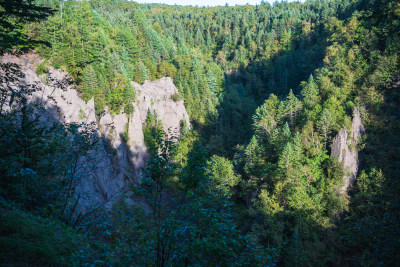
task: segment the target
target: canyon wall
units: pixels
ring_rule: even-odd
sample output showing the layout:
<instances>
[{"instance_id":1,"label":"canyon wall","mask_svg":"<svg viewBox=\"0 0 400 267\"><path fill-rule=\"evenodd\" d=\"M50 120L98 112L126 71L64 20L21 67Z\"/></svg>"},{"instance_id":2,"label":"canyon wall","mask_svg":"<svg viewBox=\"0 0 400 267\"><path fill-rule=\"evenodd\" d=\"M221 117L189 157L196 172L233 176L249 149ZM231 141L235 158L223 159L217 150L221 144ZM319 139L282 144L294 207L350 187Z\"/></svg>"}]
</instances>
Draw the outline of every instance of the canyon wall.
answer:
<instances>
[{"instance_id":1,"label":"canyon wall","mask_svg":"<svg viewBox=\"0 0 400 267\"><path fill-rule=\"evenodd\" d=\"M123 113L113 114L106 108L101 118L96 118L93 98L86 103L78 94L66 72L50 67L48 73L39 77L35 71L36 66L41 63L41 59L34 53L18 56L6 55L0 58L0 63L16 63L24 75L18 81L20 85L35 84L38 90L28 96L28 103L32 106L42 105L45 109L35 109L40 116L40 120L43 126L50 126L54 123L83 123L91 125L95 128L95 134L100 140L99 145L86 157L80 159L79 182L76 188L76 193L79 197L79 206L82 211L98 205L109 206L124 193L129 196L130 189L140 183L141 170L145 165L148 155L142 128L146 120L148 112L156 114L158 119L162 121L164 130L169 133L179 137L181 125L185 124L190 127L189 120L183 101L178 97L179 93L171 78L163 78L157 81L147 81L142 85L132 83L136 91L137 100L133 102L134 112L130 115Z\"/></svg>"}]
</instances>

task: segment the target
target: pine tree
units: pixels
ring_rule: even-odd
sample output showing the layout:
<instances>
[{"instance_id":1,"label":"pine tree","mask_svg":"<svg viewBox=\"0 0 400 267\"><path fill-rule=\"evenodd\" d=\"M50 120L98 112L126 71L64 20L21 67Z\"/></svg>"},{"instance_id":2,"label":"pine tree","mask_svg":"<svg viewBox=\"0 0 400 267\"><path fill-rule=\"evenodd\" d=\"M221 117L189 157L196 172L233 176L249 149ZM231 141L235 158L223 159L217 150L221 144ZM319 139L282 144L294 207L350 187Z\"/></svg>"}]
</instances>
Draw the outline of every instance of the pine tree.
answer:
<instances>
[{"instance_id":1,"label":"pine tree","mask_svg":"<svg viewBox=\"0 0 400 267\"><path fill-rule=\"evenodd\" d=\"M302 107L302 103L294 94L292 90L290 90L288 97L287 95L287 100L285 101L286 113L289 119L290 125L293 127L297 119L297 117L300 112Z\"/></svg>"},{"instance_id":2,"label":"pine tree","mask_svg":"<svg viewBox=\"0 0 400 267\"><path fill-rule=\"evenodd\" d=\"M89 100L91 97L96 95L100 90L98 81L97 76L95 71L91 65L87 65L89 66L86 66L83 73L82 90L85 100Z\"/></svg>"},{"instance_id":3,"label":"pine tree","mask_svg":"<svg viewBox=\"0 0 400 267\"><path fill-rule=\"evenodd\" d=\"M23 28L25 23L38 22L44 20L55 12L52 8L34 1L22 0L9 0L5 1L0 1L0 55L8 49L11 49L17 45L31 48L35 41L30 39L21 29Z\"/></svg>"},{"instance_id":4,"label":"pine tree","mask_svg":"<svg viewBox=\"0 0 400 267\"><path fill-rule=\"evenodd\" d=\"M286 252L285 260L284 262L285 266L296 267L307 266L307 257L304 248L298 229L296 228L293 232L288 248L287 247Z\"/></svg>"},{"instance_id":5,"label":"pine tree","mask_svg":"<svg viewBox=\"0 0 400 267\"><path fill-rule=\"evenodd\" d=\"M324 149L326 149L327 142L329 137L330 132L331 133L334 121L330 113L327 109L324 109L322 112L321 118L319 120L317 126L318 130L323 137L324 141Z\"/></svg>"},{"instance_id":6,"label":"pine tree","mask_svg":"<svg viewBox=\"0 0 400 267\"><path fill-rule=\"evenodd\" d=\"M139 50L137 42L134 35L133 34L128 27L123 29L119 29L116 36L116 40L120 46L124 47L127 51L130 59L132 63L136 62L136 61L138 57Z\"/></svg>"},{"instance_id":7,"label":"pine tree","mask_svg":"<svg viewBox=\"0 0 400 267\"><path fill-rule=\"evenodd\" d=\"M303 146L299 131L297 132L293 139L292 144L293 150L293 154L294 160L296 165L299 166L301 165L302 156L303 152Z\"/></svg>"},{"instance_id":8,"label":"pine tree","mask_svg":"<svg viewBox=\"0 0 400 267\"><path fill-rule=\"evenodd\" d=\"M286 122L283 127L281 131L282 135L282 138L287 141L291 138L292 134L291 136L291 131L288 123Z\"/></svg>"},{"instance_id":9,"label":"pine tree","mask_svg":"<svg viewBox=\"0 0 400 267\"><path fill-rule=\"evenodd\" d=\"M234 170L233 165L231 161L225 158L214 155L211 159L207 162L206 171L212 184L213 184L213 188L217 189L218 193L220 193L224 196L231 195L233 187L237 185L240 179L240 175L237 175Z\"/></svg>"},{"instance_id":10,"label":"pine tree","mask_svg":"<svg viewBox=\"0 0 400 267\"><path fill-rule=\"evenodd\" d=\"M293 161L294 157L294 153L292 144L289 141L285 146L281 154L279 161L279 165L282 170L285 170L291 166L292 166Z\"/></svg>"},{"instance_id":11,"label":"pine tree","mask_svg":"<svg viewBox=\"0 0 400 267\"><path fill-rule=\"evenodd\" d=\"M216 93L217 93L217 88L218 88L216 80L214 75L212 71L210 70L212 69L209 69L206 76L207 77L207 81L208 87L209 88L211 92Z\"/></svg>"},{"instance_id":12,"label":"pine tree","mask_svg":"<svg viewBox=\"0 0 400 267\"><path fill-rule=\"evenodd\" d=\"M245 165L244 169L246 173L253 175L257 175L257 174L261 173L262 169L258 168L263 161L262 156L261 149L258 142L256 137L254 136L253 136L250 142L245 149L244 153L245 155Z\"/></svg>"},{"instance_id":13,"label":"pine tree","mask_svg":"<svg viewBox=\"0 0 400 267\"><path fill-rule=\"evenodd\" d=\"M140 84L143 84L148 78L148 72L145 65L140 61L139 62L136 66L134 70L133 77L134 81L135 81Z\"/></svg>"},{"instance_id":14,"label":"pine tree","mask_svg":"<svg viewBox=\"0 0 400 267\"><path fill-rule=\"evenodd\" d=\"M319 91L318 86L315 81L312 75L311 74L307 82L303 87L301 93L303 97L304 104L307 109L313 109L320 101Z\"/></svg>"},{"instance_id":15,"label":"pine tree","mask_svg":"<svg viewBox=\"0 0 400 267\"><path fill-rule=\"evenodd\" d=\"M127 82L127 83L124 89L124 101L127 103L135 100L136 96L136 93L134 88L130 82Z\"/></svg>"},{"instance_id":16,"label":"pine tree","mask_svg":"<svg viewBox=\"0 0 400 267\"><path fill-rule=\"evenodd\" d=\"M289 31L284 30L284 31L281 36L280 46L281 44L281 46L284 51L289 50L290 50L291 46L291 33L290 29Z\"/></svg>"}]
</instances>

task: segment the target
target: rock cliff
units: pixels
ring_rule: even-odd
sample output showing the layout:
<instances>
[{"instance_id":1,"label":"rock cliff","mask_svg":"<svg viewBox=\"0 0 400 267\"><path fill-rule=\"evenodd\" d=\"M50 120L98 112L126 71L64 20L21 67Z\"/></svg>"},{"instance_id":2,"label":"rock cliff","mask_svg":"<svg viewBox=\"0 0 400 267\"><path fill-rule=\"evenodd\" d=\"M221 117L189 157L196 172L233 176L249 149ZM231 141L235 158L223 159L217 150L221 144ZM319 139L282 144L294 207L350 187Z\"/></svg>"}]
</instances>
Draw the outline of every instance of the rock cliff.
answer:
<instances>
[{"instance_id":1,"label":"rock cliff","mask_svg":"<svg viewBox=\"0 0 400 267\"><path fill-rule=\"evenodd\" d=\"M174 95L180 95L171 78L163 78L157 81L147 81L142 85L133 83L137 93L137 101L133 102L134 110L132 116L122 113L113 115L106 109L104 114L98 121L95 114L94 100L92 99L86 103L80 98L79 94L70 83L67 73L50 67L47 77L39 77L35 72L35 65L39 65L41 61L34 52L17 57L8 55L0 58L1 63L14 63L19 64L21 71L26 75L18 81L22 84L36 84L38 90L28 97L28 103L40 104L46 107L44 111L39 111L42 125L49 125L60 122L65 123L85 123L94 125L96 134L101 140L100 145L92 152L90 156L81 160L83 178L77 186L76 192L80 197L80 206L83 210L95 205L101 205L108 206L123 193L128 193L129 187L140 183L140 173L145 164L147 157L147 149L144 142L142 126L146 120L149 110L161 120L165 131L174 131L177 137L180 132L180 126L183 121L189 126L189 118L185 108L183 100L175 99Z\"/></svg>"},{"instance_id":2,"label":"rock cliff","mask_svg":"<svg viewBox=\"0 0 400 267\"><path fill-rule=\"evenodd\" d=\"M353 109L353 115L352 126L350 130L346 128L342 129L333 140L332 147L331 155L337 157L340 163L342 163L345 168L344 184L340 190L342 194L348 191L349 187L353 185L357 175L359 167L359 157L357 148L359 141L360 137L364 134L365 130L364 126L362 123L360 112L356 109Z\"/></svg>"},{"instance_id":3,"label":"rock cliff","mask_svg":"<svg viewBox=\"0 0 400 267\"><path fill-rule=\"evenodd\" d=\"M133 104L134 110L133 114L129 116L123 113L112 116L108 109L100 119L100 125L102 134L110 141L112 145L117 151L119 161L117 164L121 165L122 169L129 169L134 170L137 175L146 161L147 151L144 141L142 126L145 122L149 111L156 115L163 123L163 127L166 133L173 134L178 137L180 136L180 125L184 122L189 126L189 117L186 111L183 100L173 100L174 95L179 95L178 89L175 86L171 78L163 78L157 81L147 81L142 85L132 82L137 94L137 100Z\"/></svg>"}]
</instances>

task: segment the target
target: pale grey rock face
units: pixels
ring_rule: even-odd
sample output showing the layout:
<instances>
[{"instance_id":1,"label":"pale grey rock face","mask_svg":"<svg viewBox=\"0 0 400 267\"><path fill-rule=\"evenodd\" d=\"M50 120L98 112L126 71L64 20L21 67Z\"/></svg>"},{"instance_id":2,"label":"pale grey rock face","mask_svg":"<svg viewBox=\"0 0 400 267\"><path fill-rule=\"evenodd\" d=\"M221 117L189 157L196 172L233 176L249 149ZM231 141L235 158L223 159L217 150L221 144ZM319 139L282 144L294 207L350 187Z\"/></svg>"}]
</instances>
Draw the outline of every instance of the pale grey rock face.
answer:
<instances>
[{"instance_id":1,"label":"pale grey rock face","mask_svg":"<svg viewBox=\"0 0 400 267\"><path fill-rule=\"evenodd\" d=\"M175 102L170 97L178 92L171 78L163 78L155 82L147 81L142 85L133 83L137 93L137 101L133 103L134 111L132 115L128 116L124 113L113 115L106 109L99 121L96 120L94 100L90 100L86 103L80 98L78 93L67 81L70 77L64 72L50 67L47 82L43 83L34 71L34 65L41 61L36 54L32 53L18 57L8 55L0 58L3 63L10 62L18 64L25 76L20 82L24 84L37 84L39 89L28 97L28 103L44 105L45 110L36 110L40 115L40 119L44 126L59 122L68 123L84 123L95 125L95 135L99 137L102 142L91 152L89 156L80 160L80 169L78 174L81 178L76 190L76 194L80 199L79 204L80 210L84 211L96 205L108 207L125 192L129 195L128 191L131 185L138 185L140 181L141 170L145 165L148 155L144 140L142 125L146 120L149 109L163 122L164 130L175 129L176 135L179 136L181 121L185 121L189 127L189 117L184 106L183 99Z\"/></svg>"},{"instance_id":2,"label":"pale grey rock face","mask_svg":"<svg viewBox=\"0 0 400 267\"><path fill-rule=\"evenodd\" d=\"M40 115L40 121L43 125L49 127L55 123L80 123L93 124L95 128L95 134L99 139L102 135L97 125L93 98L86 103L79 97L78 92L65 81L69 78L65 72L50 67L47 82L44 84L34 71L34 64L39 64L40 61L35 54L28 54L20 57L10 56L6 56L1 59L3 63L9 62L18 64L25 77L19 81L22 84L36 84L38 89L27 97L28 103L43 106L45 109L34 109L36 113ZM107 206L116 196L120 195L125 185L123 178L116 172L109 155L101 141L91 153L86 157L80 158L75 171L75 175L77 182L76 191L76 196L79 197L79 207L81 211L97 205Z\"/></svg>"},{"instance_id":3,"label":"pale grey rock face","mask_svg":"<svg viewBox=\"0 0 400 267\"><path fill-rule=\"evenodd\" d=\"M167 76L156 81L146 81L142 86L134 82L132 83L136 90L137 94L137 105L141 120L143 124L146 120L149 109L154 114L163 122L164 131L174 133L178 138L180 134L180 124L184 121L190 128L189 117L185 108L183 100L178 100L175 102L172 98L174 94L179 94L178 90L173 83L172 79Z\"/></svg>"},{"instance_id":4,"label":"pale grey rock face","mask_svg":"<svg viewBox=\"0 0 400 267\"><path fill-rule=\"evenodd\" d=\"M339 162L341 162L345 168L344 184L340 190L342 194L348 191L349 187L353 185L356 179L358 173L359 163L359 157L357 147L360 137L364 134L365 130L364 126L362 123L360 112L354 108L353 113L352 128L350 133L346 127L340 131L334 139L332 145L331 156L334 156L338 158Z\"/></svg>"},{"instance_id":5,"label":"pale grey rock face","mask_svg":"<svg viewBox=\"0 0 400 267\"><path fill-rule=\"evenodd\" d=\"M107 139L117 151L118 162L114 164L118 166L128 179L132 176L140 176L142 166L144 166L148 156L147 149L144 142L143 129L142 127L146 120L149 111L157 115L157 118L162 121L165 132L173 134L178 137L180 136L180 125L183 120L189 126L189 117L186 111L183 100L176 101L172 100L171 95L178 94L178 90L173 83L172 78L163 78L156 81L147 81L142 85L133 82L137 95L137 101L132 103L134 108L133 114L129 116L122 112L114 116L106 109L104 114L100 119L100 126L103 137ZM129 172L123 171L129 169Z\"/></svg>"},{"instance_id":6,"label":"pale grey rock face","mask_svg":"<svg viewBox=\"0 0 400 267\"><path fill-rule=\"evenodd\" d=\"M144 166L147 159L147 148L145 144L142 126L142 121L139 107L135 103L134 107L134 111L129 121L129 138L128 143L131 151L130 162L134 166L135 170L140 170L140 168Z\"/></svg>"}]
</instances>

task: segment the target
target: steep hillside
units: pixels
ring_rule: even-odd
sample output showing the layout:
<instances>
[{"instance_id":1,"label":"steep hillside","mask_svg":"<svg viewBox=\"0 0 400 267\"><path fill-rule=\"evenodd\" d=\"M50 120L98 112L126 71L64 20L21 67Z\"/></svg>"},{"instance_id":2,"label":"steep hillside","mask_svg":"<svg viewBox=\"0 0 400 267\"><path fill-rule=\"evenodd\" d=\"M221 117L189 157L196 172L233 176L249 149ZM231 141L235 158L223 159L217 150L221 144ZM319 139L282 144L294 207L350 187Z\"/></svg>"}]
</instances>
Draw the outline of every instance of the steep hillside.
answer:
<instances>
[{"instance_id":1,"label":"steep hillside","mask_svg":"<svg viewBox=\"0 0 400 267\"><path fill-rule=\"evenodd\" d=\"M5 212L0 225L0 259L11 265L26 264L25 254L37 265L53 264L122 266L398 266L400 245L400 122L400 3L395 0L315 0L269 4L264 1L256 6L187 7L137 3L123 0L32 0L17 1L0 1L0 52L3 56L0 69L0 210ZM44 225L47 221L55 223L46 234ZM55 246L60 235L66 246ZM43 257L34 257L35 251L43 251ZM70 230L74 239L64 238ZM53 256L47 246L57 249Z\"/></svg>"},{"instance_id":2,"label":"steep hillside","mask_svg":"<svg viewBox=\"0 0 400 267\"><path fill-rule=\"evenodd\" d=\"M34 52L20 56L5 55L0 58L1 64L13 63L17 64L23 77L14 82L15 86L24 85L35 85L36 91L27 96L29 106L43 106L45 109L34 109L34 113L38 113L42 127L50 127L54 124L85 124L94 127L94 137L102 141L92 150L88 156L79 159L76 176L80 177L76 187L76 193L80 198L78 206L86 209L91 208L99 204L109 206L125 193L129 193L129 185L139 185L142 169L145 165L148 155L143 133L143 128L149 113L156 115L157 120L161 122L164 130L172 136L179 137L182 125L190 126L188 115L177 89L170 78L164 78L154 82L146 81L143 85L133 84L138 96L137 101L131 103L133 109L129 115L123 112L111 115L107 110L97 119L93 98L86 103L71 84L71 79L66 72L49 67L44 73L38 76L35 71L43 61Z\"/></svg>"}]
</instances>

